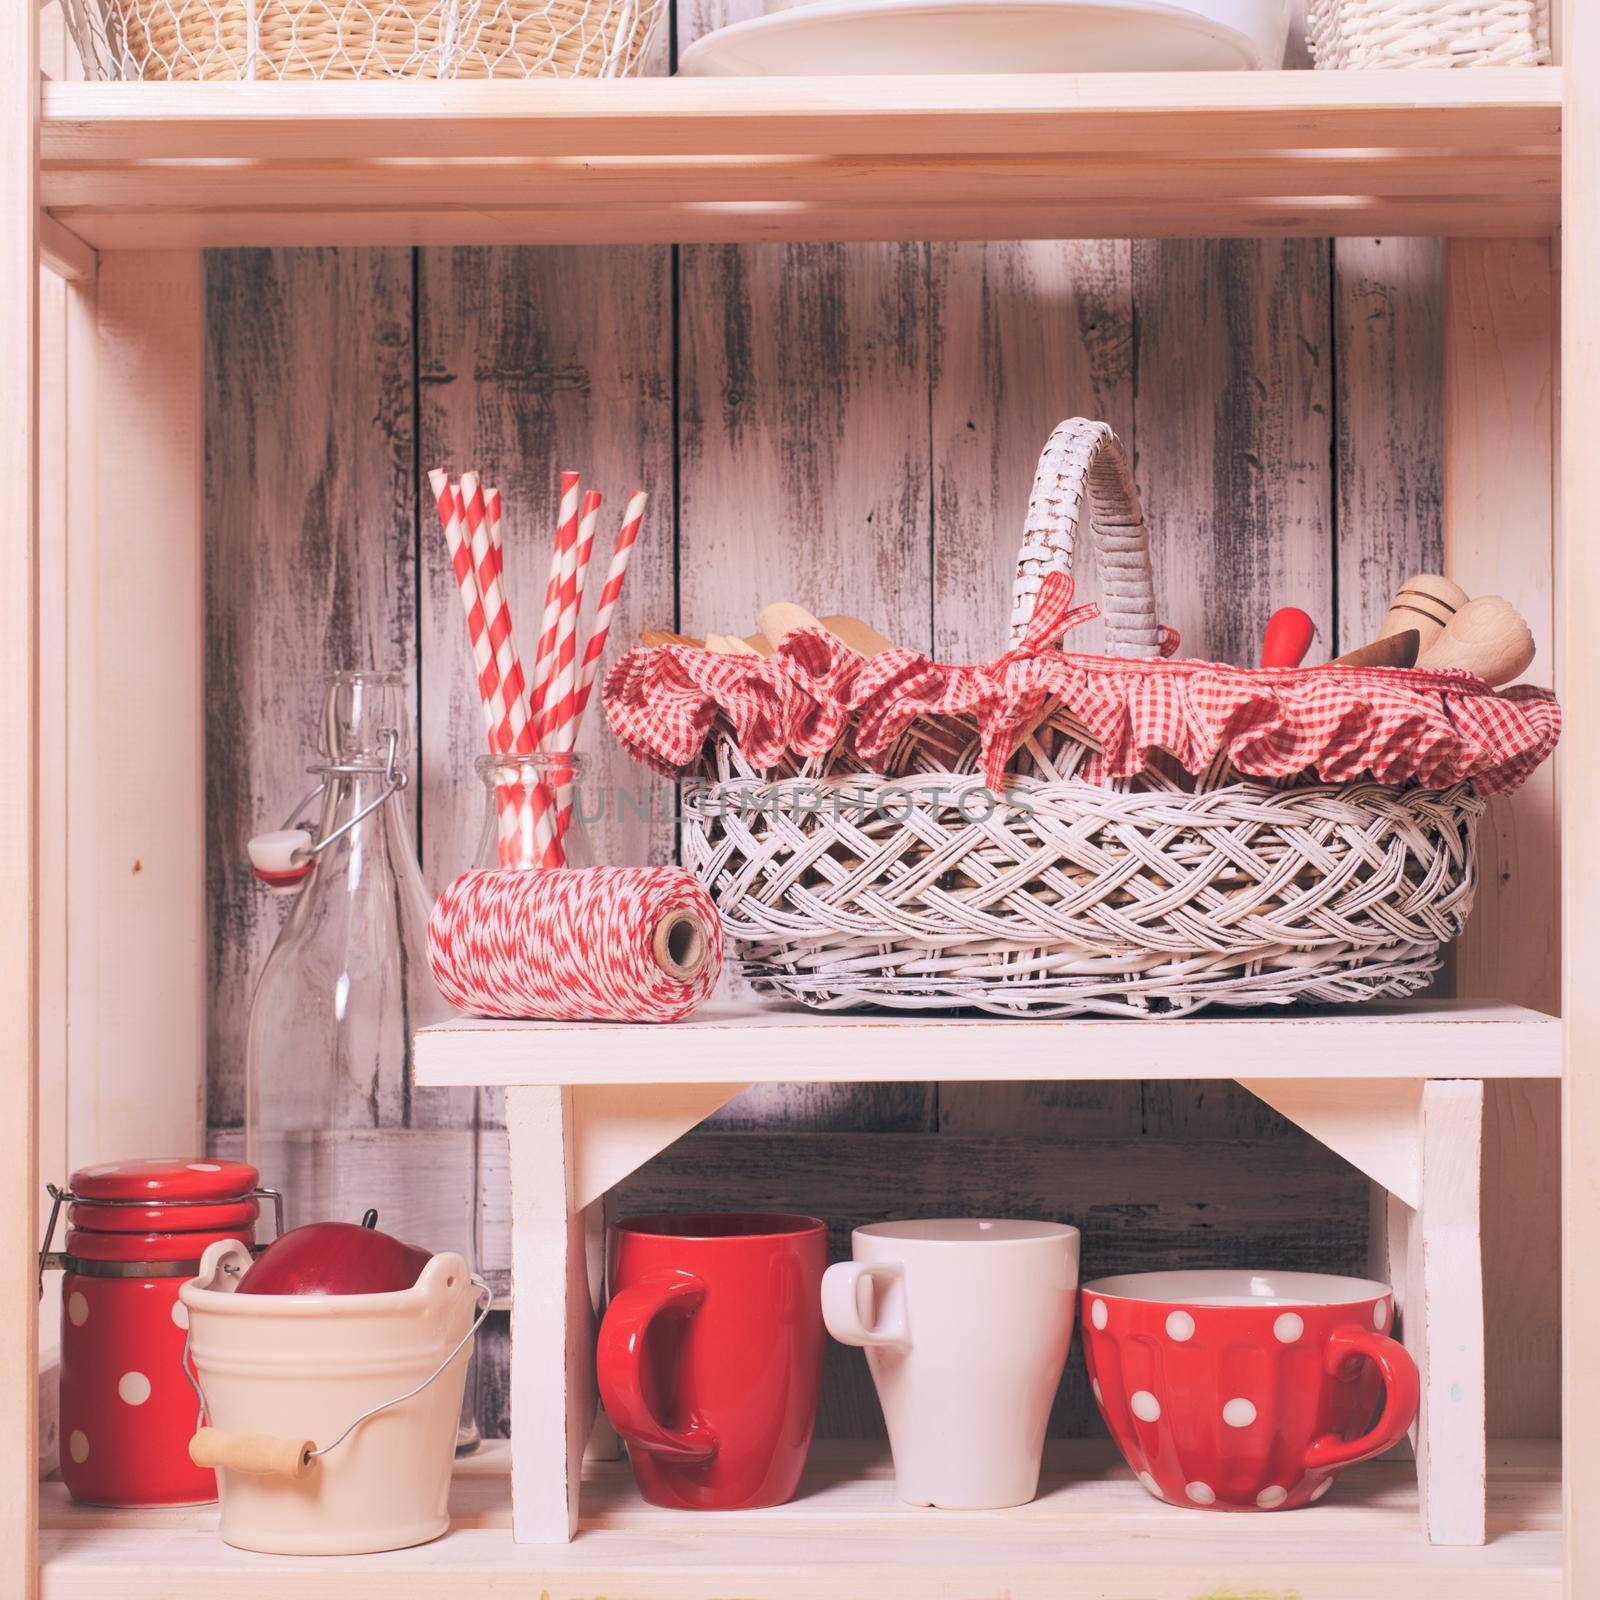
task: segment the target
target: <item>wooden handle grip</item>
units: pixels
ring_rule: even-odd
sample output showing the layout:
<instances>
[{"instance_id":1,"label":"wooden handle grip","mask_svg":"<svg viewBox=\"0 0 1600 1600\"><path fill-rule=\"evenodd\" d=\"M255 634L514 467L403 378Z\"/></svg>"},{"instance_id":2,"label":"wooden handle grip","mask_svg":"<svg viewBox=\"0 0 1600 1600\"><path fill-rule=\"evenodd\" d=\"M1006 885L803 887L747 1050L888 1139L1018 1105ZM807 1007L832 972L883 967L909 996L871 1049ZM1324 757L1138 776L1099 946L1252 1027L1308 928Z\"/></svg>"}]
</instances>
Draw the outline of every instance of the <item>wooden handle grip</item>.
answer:
<instances>
[{"instance_id":1,"label":"wooden handle grip","mask_svg":"<svg viewBox=\"0 0 1600 1600\"><path fill-rule=\"evenodd\" d=\"M304 1477L310 1470L310 1452L316 1448L313 1440L295 1440L271 1435L238 1433L211 1427L201 1427L189 1442L189 1455L196 1466L213 1469L220 1468L255 1475L294 1479Z\"/></svg>"},{"instance_id":2,"label":"wooden handle grip","mask_svg":"<svg viewBox=\"0 0 1600 1600\"><path fill-rule=\"evenodd\" d=\"M1349 667L1386 667L1409 668L1415 665L1419 648L1419 630L1405 629L1396 633L1387 635L1336 659L1329 665Z\"/></svg>"},{"instance_id":3,"label":"wooden handle grip","mask_svg":"<svg viewBox=\"0 0 1600 1600\"><path fill-rule=\"evenodd\" d=\"M1267 624L1260 661L1261 668L1294 668L1300 665L1311 645L1315 632L1314 620L1304 611L1294 607L1283 607L1274 612Z\"/></svg>"}]
</instances>

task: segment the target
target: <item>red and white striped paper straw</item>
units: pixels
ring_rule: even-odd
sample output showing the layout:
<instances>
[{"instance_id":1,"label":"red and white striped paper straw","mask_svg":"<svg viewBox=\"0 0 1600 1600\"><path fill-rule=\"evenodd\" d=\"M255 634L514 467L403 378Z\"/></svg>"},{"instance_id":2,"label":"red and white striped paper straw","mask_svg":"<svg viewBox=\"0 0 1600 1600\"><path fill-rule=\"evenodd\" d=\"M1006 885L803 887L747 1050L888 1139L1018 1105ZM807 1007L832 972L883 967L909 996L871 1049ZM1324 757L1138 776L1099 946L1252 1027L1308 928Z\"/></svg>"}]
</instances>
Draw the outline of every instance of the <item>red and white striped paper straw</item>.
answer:
<instances>
[{"instance_id":1,"label":"red and white striped paper straw","mask_svg":"<svg viewBox=\"0 0 1600 1600\"><path fill-rule=\"evenodd\" d=\"M571 750L572 743L568 733L575 733L574 719L576 699L579 624L581 617L587 572L591 556L602 498L598 493L591 491L585 495L577 534L574 576L569 589L564 586L560 624L558 628L554 697L546 702L547 733L544 743L552 750Z\"/></svg>"},{"instance_id":2,"label":"red and white striped paper straw","mask_svg":"<svg viewBox=\"0 0 1600 1600\"><path fill-rule=\"evenodd\" d=\"M500 579L503 560L495 548L492 522L498 512L498 503L485 500L476 473L462 474L461 488L490 644L495 660L495 681L491 691L492 713L499 718L492 746L500 754L514 751L529 719L522 681L522 668L515 649L511 617ZM503 863L521 857L520 834L530 826L541 845L555 836L551 798L538 789L531 791L524 785L500 785L496 796L500 811L499 849Z\"/></svg>"},{"instance_id":3,"label":"red and white striped paper straw","mask_svg":"<svg viewBox=\"0 0 1600 1600\"><path fill-rule=\"evenodd\" d=\"M493 664L471 554L455 492L444 472L434 468L429 476L451 557L453 571L466 617L470 643L491 750L495 748L496 724L493 709L482 691L485 674Z\"/></svg>"},{"instance_id":4,"label":"red and white striped paper straw","mask_svg":"<svg viewBox=\"0 0 1600 1600\"><path fill-rule=\"evenodd\" d=\"M551 749L553 732L560 718L563 695L571 688L565 676L571 672L574 658L577 622L576 601L576 581L578 546L577 528L575 524L562 542L557 624L550 658L550 674L537 727L537 741L540 748Z\"/></svg>"},{"instance_id":5,"label":"red and white striped paper straw","mask_svg":"<svg viewBox=\"0 0 1600 1600\"><path fill-rule=\"evenodd\" d=\"M504 569L504 560L501 527L501 501L498 487L486 486L483 491L494 571L497 578L502 577Z\"/></svg>"},{"instance_id":6,"label":"red and white striped paper straw","mask_svg":"<svg viewBox=\"0 0 1600 1600\"><path fill-rule=\"evenodd\" d=\"M467 472L462 475L460 486L472 556L495 668L488 688L497 725L494 747L503 754L514 748L510 707L521 692L521 672L513 642L511 617L499 578L488 523L488 513L476 473Z\"/></svg>"},{"instance_id":7,"label":"red and white striped paper straw","mask_svg":"<svg viewBox=\"0 0 1600 1600\"><path fill-rule=\"evenodd\" d=\"M502 753L526 752L532 748L529 713L522 665L512 639L509 610L503 594L504 553L501 526L502 503L497 487L484 489L485 522L489 545L489 561L504 615L506 651L501 657L506 718L499 744ZM500 853L503 866L524 857L519 835L531 825L537 835L539 816L532 815L533 805L522 786L500 785L497 792L500 815ZM491 643L495 635L491 624Z\"/></svg>"},{"instance_id":8,"label":"red and white striped paper straw","mask_svg":"<svg viewBox=\"0 0 1600 1600\"><path fill-rule=\"evenodd\" d=\"M600 595L578 676L575 711L576 718L581 719L586 709L626 573L648 501L647 492L636 489L630 497L614 549L605 584Z\"/></svg>"},{"instance_id":9,"label":"red and white striped paper straw","mask_svg":"<svg viewBox=\"0 0 1600 1600\"><path fill-rule=\"evenodd\" d=\"M504 709L501 699L497 665L487 626L487 612L483 605L476 564L473 558L466 500L458 483L454 489L455 523L466 551L471 573L475 609L468 622L480 695L490 723L489 742L491 751L500 751L499 741L504 721Z\"/></svg>"},{"instance_id":10,"label":"red and white striped paper straw","mask_svg":"<svg viewBox=\"0 0 1600 1600\"><path fill-rule=\"evenodd\" d=\"M587 574L603 497L592 491L585 495L577 534L575 571L570 590L564 589L553 690L546 703L547 730L540 743L552 753L569 754L574 747L578 725L576 698L578 635ZM563 841L570 824L574 798L570 764L562 763L564 780L556 784L556 838Z\"/></svg>"},{"instance_id":11,"label":"red and white striped paper straw","mask_svg":"<svg viewBox=\"0 0 1600 1600\"><path fill-rule=\"evenodd\" d=\"M553 552L550 581L547 587L546 604L537 645L531 685L530 710L533 718L536 744L541 733L554 671L556 644L561 607L565 554L572 548L575 562L580 479L577 473L563 472L561 480L561 493L556 540Z\"/></svg>"}]
</instances>

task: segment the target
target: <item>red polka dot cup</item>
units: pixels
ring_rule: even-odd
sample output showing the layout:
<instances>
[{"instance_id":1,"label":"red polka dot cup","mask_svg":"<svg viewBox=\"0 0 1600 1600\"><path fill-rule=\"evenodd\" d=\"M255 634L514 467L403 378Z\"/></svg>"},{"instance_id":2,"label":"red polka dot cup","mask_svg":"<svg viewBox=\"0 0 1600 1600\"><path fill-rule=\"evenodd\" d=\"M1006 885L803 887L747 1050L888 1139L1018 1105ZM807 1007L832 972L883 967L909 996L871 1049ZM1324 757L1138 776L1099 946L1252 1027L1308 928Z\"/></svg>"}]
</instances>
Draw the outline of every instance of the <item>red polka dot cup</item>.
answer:
<instances>
[{"instance_id":1,"label":"red polka dot cup","mask_svg":"<svg viewBox=\"0 0 1600 1600\"><path fill-rule=\"evenodd\" d=\"M1096 1403L1128 1464L1150 1494L1177 1506L1236 1511L1293 1509L1317 1501L1329 1490L1338 1469L1385 1452L1406 1433L1418 1412L1418 1370L1405 1348L1388 1334L1393 1312L1391 1290L1381 1283L1320 1274L1217 1270L1164 1272L1107 1277L1083 1286L1081 1313L1085 1359Z\"/></svg>"}]
</instances>

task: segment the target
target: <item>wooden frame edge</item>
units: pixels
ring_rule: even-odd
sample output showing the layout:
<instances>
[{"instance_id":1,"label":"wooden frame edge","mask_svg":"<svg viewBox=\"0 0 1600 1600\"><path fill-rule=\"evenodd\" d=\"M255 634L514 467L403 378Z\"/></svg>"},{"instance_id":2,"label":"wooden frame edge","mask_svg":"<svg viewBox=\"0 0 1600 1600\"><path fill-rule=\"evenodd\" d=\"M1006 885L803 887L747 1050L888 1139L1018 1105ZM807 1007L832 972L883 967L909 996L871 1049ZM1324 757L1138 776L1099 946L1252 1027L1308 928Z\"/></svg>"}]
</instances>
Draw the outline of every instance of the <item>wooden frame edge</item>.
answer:
<instances>
[{"instance_id":1,"label":"wooden frame edge","mask_svg":"<svg viewBox=\"0 0 1600 1600\"><path fill-rule=\"evenodd\" d=\"M35 1289L37 1185L38 810L37 673L39 252L38 247L39 33L37 0L18 0L0 33L0 453L0 539L4 580L0 587L0 871L0 927L6 936L0 966L0 1227L6 1280L13 1286L0 1309L0 1348L7 1374L0 1400L0 1592L25 1600L37 1595L38 1308Z\"/></svg>"},{"instance_id":2,"label":"wooden frame edge","mask_svg":"<svg viewBox=\"0 0 1600 1600\"><path fill-rule=\"evenodd\" d=\"M1590 697L1600 692L1600 637L1587 614L1600 604L1600 547L1593 530L1600 507L1600 470L1586 426L1600 411L1600 317L1584 269L1600 245L1600 13L1594 5L1564 0L1563 226L1561 260L1562 535L1558 570L1564 568L1564 642L1562 684L1569 701L1562 762L1563 814L1580 818L1589 783L1600 776L1600 718ZM1600 1212L1600 994L1586 972L1587 961L1600 952L1600 911L1590 889L1600 855L1590 830L1574 826L1565 842L1563 903L1565 1072L1563 1091L1563 1506L1566 1595L1581 1600L1600 1586L1600 1530L1587 1513L1600 1489L1600 1452L1590 1434L1600 1399L1600 1366L1587 1332L1600 1310L1600 1276L1587 1249L1575 1248Z\"/></svg>"}]
</instances>

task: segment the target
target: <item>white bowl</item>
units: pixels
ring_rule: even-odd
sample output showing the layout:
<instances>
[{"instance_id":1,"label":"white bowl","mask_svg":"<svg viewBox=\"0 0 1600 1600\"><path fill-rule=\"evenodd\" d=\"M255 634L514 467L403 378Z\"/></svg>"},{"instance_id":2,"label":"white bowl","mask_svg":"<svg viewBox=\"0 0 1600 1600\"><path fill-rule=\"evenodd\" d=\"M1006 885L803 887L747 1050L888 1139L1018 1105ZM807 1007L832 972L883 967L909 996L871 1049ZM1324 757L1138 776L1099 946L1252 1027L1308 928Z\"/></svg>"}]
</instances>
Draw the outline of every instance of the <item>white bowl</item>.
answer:
<instances>
[{"instance_id":1,"label":"white bowl","mask_svg":"<svg viewBox=\"0 0 1600 1600\"><path fill-rule=\"evenodd\" d=\"M1288 0L765 0L767 14L708 34L686 49L679 70L684 76L825 75L1210 70L1242 70L1282 66L1288 32Z\"/></svg>"}]
</instances>

